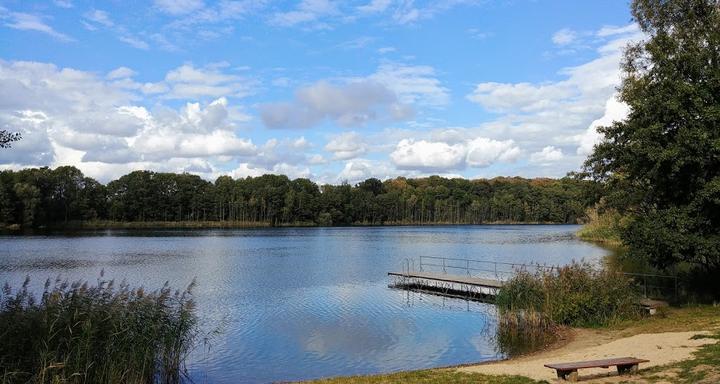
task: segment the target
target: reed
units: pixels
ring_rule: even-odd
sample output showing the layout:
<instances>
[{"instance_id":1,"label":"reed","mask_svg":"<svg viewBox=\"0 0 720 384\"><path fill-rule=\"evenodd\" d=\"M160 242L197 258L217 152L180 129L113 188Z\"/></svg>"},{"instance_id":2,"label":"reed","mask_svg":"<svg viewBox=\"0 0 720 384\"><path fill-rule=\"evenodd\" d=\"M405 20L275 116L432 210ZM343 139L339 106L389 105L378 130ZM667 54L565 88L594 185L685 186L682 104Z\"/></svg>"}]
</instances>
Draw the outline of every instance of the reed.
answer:
<instances>
[{"instance_id":1,"label":"reed","mask_svg":"<svg viewBox=\"0 0 720 384\"><path fill-rule=\"evenodd\" d=\"M517 356L541 349L553 343L557 338L561 328L546 315L540 312L533 310L514 310L504 312L500 315L497 328L496 341L500 352L509 356Z\"/></svg>"},{"instance_id":2,"label":"reed","mask_svg":"<svg viewBox=\"0 0 720 384\"><path fill-rule=\"evenodd\" d=\"M554 322L561 325L578 326L605 326L622 320L638 318L642 312L637 304L640 296L636 286L631 279L624 275L607 270L597 270L585 263L573 263L570 265L553 270L545 270L534 273L520 272L500 289L496 302L501 314L516 311L530 311L541 312Z\"/></svg>"},{"instance_id":3,"label":"reed","mask_svg":"<svg viewBox=\"0 0 720 384\"><path fill-rule=\"evenodd\" d=\"M131 288L128 284L102 280L102 274L96 285L91 285L86 282L47 281L39 302L28 289L29 277L15 293L7 283L0 294L0 383L177 383L188 377L184 361L198 340L197 321L192 294L194 281L183 291L173 291L167 283L157 291L147 292L142 288Z\"/></svg>"}]
</instances>

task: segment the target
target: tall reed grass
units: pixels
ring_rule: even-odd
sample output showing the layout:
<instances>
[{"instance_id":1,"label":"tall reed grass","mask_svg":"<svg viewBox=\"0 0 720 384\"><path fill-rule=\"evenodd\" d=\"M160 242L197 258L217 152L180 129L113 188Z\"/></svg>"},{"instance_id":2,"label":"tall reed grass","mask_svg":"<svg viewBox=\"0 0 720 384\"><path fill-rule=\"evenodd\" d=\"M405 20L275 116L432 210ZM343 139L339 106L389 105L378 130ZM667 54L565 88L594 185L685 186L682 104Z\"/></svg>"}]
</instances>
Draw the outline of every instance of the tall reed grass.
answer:
<instances>
[{"instance_id":1,"label":"tall reed grass","mask_svg":"<svg viewBox=\"0 0 720 384\"><path fill-rule=\"evenodd\" d=\"M603 326L621 320L639 317L642 313L638 303L640 296L636 286L631 279L624 275L608 270L597 270L585 263L573 263L570 265L552 270L545 270L534 273L520 272L500 289L496 302L501 314L517 311L531 311L543 313L556 324L574 326Z\"/></svg>"},{"instance_id":2,"label":"tall reed grass","mask_svg":"<svg viewBox=\"0 0 720 384\"><path fill-rule=\"evenodd\" d=\"M6 284L0 294L0 383L177 383L188 377L184 361L198 340L197 321L192 294L194 281L183 291L174 291L166 284L157 291L147 292L142 288L131 288L125 283L116 285L114 281L102 280L102 274L96 285L90 285L86 282L47 281L39 302L28 289L30 278L15 292Z\"/></svg>"},{"instance_id":3,"label":"tall reed grass","mask_svg":"<svg viewBox=\"0 0 720 384\"><path fill-rule=\"evenodd\" d=\"M504 311L499 318L496 336L496 341L500 352L509 356L517 356L541 349L555 342L559 333L561 328L546 315L540 312L531 310Z\"/></svg>"}]
</instances>

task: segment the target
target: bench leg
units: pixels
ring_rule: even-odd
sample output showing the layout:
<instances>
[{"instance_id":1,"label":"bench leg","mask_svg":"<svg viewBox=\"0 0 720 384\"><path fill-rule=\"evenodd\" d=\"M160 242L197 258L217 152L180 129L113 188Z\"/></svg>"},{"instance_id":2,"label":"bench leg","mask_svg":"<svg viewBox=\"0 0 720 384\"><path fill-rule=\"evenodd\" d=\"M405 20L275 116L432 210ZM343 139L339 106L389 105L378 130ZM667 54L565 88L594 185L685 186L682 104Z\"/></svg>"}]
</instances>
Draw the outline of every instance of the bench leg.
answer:
<instances>
[{"instance_id":1,"label":"bench leg","mask_svg":"<svg viewBox=\"0 0 720 384\"><path fill-rule=\"evenodd\" d=\"M578 380L578 374L577 370L566 371L560 370L556 370L557 376L559 379L568 381L573 382L577 382Z\"/></svg>"},{"instance_id":2,"label":"bench leg","mask_svg":"<svg viewBox=\"0 0 720 384\"><path fill-rule=\"evenodd\" d=\"M627 374L633 374L637 373L639 368L637 364L634 364L630 365L618 365L617 368L618 374L622 375Z\"/></svg>"}]
</instances>

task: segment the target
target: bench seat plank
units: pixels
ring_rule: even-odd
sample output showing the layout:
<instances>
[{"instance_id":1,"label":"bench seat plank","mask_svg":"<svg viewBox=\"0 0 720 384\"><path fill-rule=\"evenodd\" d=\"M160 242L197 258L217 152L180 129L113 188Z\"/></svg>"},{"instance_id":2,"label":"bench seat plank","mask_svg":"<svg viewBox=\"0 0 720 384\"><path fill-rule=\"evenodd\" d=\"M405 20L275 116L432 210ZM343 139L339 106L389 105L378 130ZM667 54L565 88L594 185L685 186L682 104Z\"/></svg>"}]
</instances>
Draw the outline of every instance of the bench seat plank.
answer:
<instances>
[{"instance_id":1,"label":"bench seat plank","mask_svg":"<svg viewBox=\"0 0 720 384\"><path fill-rule=\"evenodd\" d=\"M632 357L621 357L623 358L618 358L598 360L564 363L558 363L546 364L543 366L561 371L571 371L579 369L592 368L606 368L610 366L615 366L636 365L640 363L648 362L648 360L634 358Z\"/></svg>"}]
</instances>

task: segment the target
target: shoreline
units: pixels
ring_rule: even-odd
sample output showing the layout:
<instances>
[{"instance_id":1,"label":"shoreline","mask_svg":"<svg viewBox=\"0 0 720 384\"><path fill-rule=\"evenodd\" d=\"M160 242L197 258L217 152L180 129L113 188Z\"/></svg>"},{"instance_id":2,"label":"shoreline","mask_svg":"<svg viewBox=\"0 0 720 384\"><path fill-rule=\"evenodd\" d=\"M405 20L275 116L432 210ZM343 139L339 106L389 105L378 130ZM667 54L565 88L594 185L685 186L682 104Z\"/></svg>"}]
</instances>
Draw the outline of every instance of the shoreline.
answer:
<instances>
[{"instance_id":1,"label":"shoreline","mask_svg":"<svg viewBox=\"0 0 720 384\"><path fill-rule=\"evenodd\" d=\"M97 221L87 222L70 222L66 224L57 224L40 228L24 229L16 225L11 225L0 227L0 231L11 233L54 231L95 230L136 229L245 229L272 228L351 228L374 227L429 227L452 226L489 226L512 225L525 226L548 225L560 226L573 225L582 225L577 223L537 222L522 222L500 221L477 223L437 222L430 223L412 222L387 222L379 224L365 223L358 223L347 225L336 225L326 226L313 223L285 223L273 225L269 222L218 221L159 221L137 222Z\"/></svg>"},{"instance_id":2,"label":"shoreline","mask_svg":"<svg viewBox=\"0 0 720 384\"><path fill-rule=\"evenodd\" d=\"M694 364L700 351L717 346L720 338L720 306L705 305L671 309L666 317L651 317L633 321L627 321L605 328L566 328L566 337L534 352L505 359L438 367L420 370L361 376L324 378L299 382L318 384L349 384L400 383L408 381L443 383L463 382L503 384L518 383L546 383L555 381L555 371L543 367L545 363L588 360L636 354L640 357L649 357L650 362L642 365L638 374L631 376L618 376L613 369L589 369L580 371L582 383L605 383L656 382L644 378L670 377L666 382L676 382L671 379L678 375L678 366L692 366L691 374L696 374L699 369L715 377L720 374L720 367L708 367L700 361Z\"/></svg>"}]
</instances>

